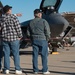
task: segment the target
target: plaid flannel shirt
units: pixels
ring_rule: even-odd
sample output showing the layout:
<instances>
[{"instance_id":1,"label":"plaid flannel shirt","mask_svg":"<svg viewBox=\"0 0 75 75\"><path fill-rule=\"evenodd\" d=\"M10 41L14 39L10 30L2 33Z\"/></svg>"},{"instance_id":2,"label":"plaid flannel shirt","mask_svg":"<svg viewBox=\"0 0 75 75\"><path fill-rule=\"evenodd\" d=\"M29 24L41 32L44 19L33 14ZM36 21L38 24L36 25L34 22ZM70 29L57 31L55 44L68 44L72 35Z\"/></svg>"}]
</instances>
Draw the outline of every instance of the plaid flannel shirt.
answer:
<instances>
[{"instance_id":1,"label":"plaid flannel shirt","mask_svg":"<svg viewBox=\"0 0 75 75\"><path fill-rule=\"evenodd\" d=\"M22 37L22 33L19 21L15 15L13 14L4 14L2 17L1 27L2 29L2 39L5 41L12 41L17 40L17 39Z\"/></svg>"}]
</instances>

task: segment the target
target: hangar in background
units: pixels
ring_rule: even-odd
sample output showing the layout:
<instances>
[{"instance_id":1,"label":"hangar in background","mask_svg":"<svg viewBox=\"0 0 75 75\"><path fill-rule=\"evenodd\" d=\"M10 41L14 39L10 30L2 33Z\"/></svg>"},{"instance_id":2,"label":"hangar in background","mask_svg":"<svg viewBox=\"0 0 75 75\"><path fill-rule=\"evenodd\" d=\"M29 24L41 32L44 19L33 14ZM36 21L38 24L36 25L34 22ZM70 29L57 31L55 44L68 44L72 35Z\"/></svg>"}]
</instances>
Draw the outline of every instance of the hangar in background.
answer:
<instances>
[{"instance_id":1,"label":"hangar in background","mask_svg":"<svg viewBox=\"0 0 75 75\"><path fill-rule=\"evenodd\" d=\"M75 12L64 12L61 14L64 18L65 16L65 20L66 18L67 20L72 27L73 25L73 28L70 33L73 35L71 36L75 36Z\"/></svg>"}]
</instances>

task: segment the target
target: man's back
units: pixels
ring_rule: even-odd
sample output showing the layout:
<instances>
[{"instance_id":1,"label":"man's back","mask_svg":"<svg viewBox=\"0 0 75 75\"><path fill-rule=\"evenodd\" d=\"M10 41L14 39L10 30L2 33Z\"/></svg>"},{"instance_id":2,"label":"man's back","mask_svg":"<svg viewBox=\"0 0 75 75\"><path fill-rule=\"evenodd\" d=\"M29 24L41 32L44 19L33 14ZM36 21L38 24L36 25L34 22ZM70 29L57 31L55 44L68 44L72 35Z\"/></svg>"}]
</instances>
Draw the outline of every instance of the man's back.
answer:
<instances>
[{"instance_id":1,"label":"man's back","mask_svg":"<svg viewBox=\"0 0 75 75\"><path fill-rule=\"evenodd\" d=\"M3 17L3 21L1 26L2 28L2 34L3 40L7 41L11 41L15 40L20 37L22 37L22 34L21 29L19 23L19 22L16 16L12 14L4 14Z\"/></svg>"},{"instance_id":2,"label":"man's back","mask_svg":"<svg viewBox=\"0 0 75 75\"><path fill-rule=\"evenodd\" d=\"M46 20L40 18L37 18L33 19L30 23L30 30L31 36L33 39L46 40L46 33L50 38L50 31L48 23L47 24Z\"/></svg>"}]
</instances>

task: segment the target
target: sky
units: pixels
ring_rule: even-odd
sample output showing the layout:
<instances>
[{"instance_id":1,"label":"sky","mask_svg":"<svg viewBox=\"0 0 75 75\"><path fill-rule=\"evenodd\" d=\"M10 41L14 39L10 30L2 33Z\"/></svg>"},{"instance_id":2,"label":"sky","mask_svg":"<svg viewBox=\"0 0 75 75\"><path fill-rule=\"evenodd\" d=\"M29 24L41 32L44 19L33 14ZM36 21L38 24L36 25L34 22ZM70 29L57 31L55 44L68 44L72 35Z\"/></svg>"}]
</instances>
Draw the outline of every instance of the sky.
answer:
<instances>
[{"instance_id":1,"label":"sky","mask_svg":"<svg viewBox=\"0 0 75 75\"><path fill-rule=\"evenodd\" d=\"M34 9L39 8L40 4L42 0L0 0L4 6L7 5L13 6L12 7L12 12L13 14L20 13L23 15L20 17L18 17L19 21L22 22L29 20L34 18L34 17L33 13ZM63 1L59 9L59 13L66 12L75 12L75 0L63 0Z\"/></svg>"}]
</instances>

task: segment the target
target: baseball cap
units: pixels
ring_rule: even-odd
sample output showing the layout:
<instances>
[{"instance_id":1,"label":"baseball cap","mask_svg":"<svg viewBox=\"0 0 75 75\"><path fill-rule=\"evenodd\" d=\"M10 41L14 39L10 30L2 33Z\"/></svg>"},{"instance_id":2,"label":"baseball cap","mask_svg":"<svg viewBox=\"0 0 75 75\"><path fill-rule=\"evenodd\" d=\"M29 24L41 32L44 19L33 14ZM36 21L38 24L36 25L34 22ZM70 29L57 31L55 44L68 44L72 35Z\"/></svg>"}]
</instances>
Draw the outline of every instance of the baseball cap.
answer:
<instances>
[{"instance_id":1,"label":"baseball cap","mask_svg":"<svg viewBox=\"0 0 75 75\"><path fill-rule=\"evenodd\" d=\"M6 13L8 10L12 8L11 6L7 5L6 4L3 8L4 13Z\"/></svg>"},{"instance_id":2,"label":"baseball cap","mask_svg":"<svg viewBox=\"0 0 75 75\"><path fill-rule=\"evenodd\" d=\"M42 13L43 12L39 9L35 9L34 12L34 14Z\"/></svg>"}]
</instances>

